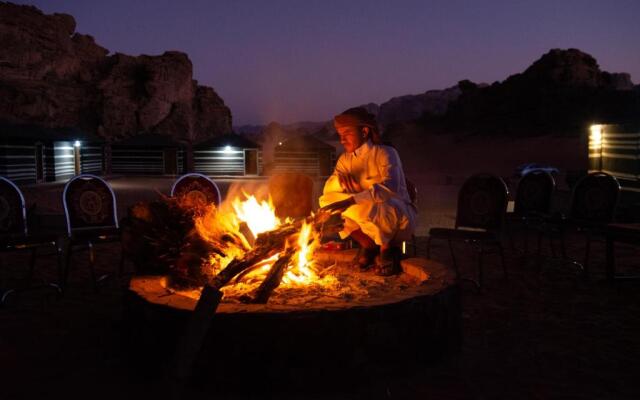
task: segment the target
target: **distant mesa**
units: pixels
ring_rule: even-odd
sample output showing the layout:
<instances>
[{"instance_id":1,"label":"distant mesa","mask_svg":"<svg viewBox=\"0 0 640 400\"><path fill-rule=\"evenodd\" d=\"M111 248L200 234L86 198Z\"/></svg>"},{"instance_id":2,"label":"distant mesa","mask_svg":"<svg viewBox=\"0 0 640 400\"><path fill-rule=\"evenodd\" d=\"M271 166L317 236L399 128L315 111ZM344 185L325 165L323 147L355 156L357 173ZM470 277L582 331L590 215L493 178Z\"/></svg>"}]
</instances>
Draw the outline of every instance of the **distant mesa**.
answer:
<instances>
[{"instance_id":1,"label":"distant mesa","mask_svg":"<svg viewBox=\"0 0 640 400\"><path fill-rule=\"evenodd\" d=\"M438 126L447 132L462 132L472 134L492 134L516 136L557 133L566 134L577 134L584 131L588 125L596 121L612 123L636 123L640 117L640 92L626 73L611 73L601 70L595 58L577 49L552 49L523 72L509 77L504 82L497 82L485 87L480 87L468 81L459 82L463 93L450 106L443 118L423 118L425 126Z\"/></svg>"},{"instance_id":2,"label":"distant mesa","mask_svg":"<svg viewBox=\"0 0 640 400\"><path fill-rule=\"evenodd\" d=\"M491 85L463 80L456 85L442 90L430 90L420 94L397 96L379 105L372 103L361 105L376 115L387 139L394 141L399 137L418 134L433 133L526 136L556 134L577 135L585 131L587 126L595 121L636 124L640 122L640 85L634 85L629 74L602 71L594 57L577 49L552 49L521 73L515 74L500 82L495 82ZM300 133L311 134L325 140L336 140L335 132L331 121L294 124L284 126L273 123L266 127L251 126L251 135L258 141L275 137L289 137Z\"/></svg>"},{"instance_id":3,"label":"distant mesa","mask_svg":"<svg viewBox=\"0 0 640 400\"><path fill-rule=\"evenodd\" d=\"M179 139L197 142L213 136L230 132L232 116L230 110L212 88L199 85L193 78L193 68L187 54L171 50L159 56L114 54L97 44L91 36L75 32L76 24L72 16L64 14L46 15L33 6L22 6L0 1L0 120L14 124L35 124L47 127L78 127L110 139L132 136L139 133L154 133L172 135Z\"/></svg>"}]
</instances>

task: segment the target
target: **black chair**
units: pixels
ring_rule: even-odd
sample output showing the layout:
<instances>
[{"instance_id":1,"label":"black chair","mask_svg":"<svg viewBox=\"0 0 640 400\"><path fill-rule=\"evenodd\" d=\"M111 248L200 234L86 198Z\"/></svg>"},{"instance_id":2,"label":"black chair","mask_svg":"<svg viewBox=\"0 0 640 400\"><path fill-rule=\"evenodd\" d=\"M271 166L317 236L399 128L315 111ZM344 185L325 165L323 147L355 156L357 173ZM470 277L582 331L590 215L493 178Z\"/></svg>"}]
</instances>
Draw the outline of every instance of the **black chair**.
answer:
<instances>
[{"instance_id":1,"label":"black chair","mask_svg":"<svg viewBox=\"0 0 640 400\"><path fill-rule=\"evenodd\" d=\"M192 205L205 205L213 203L217 206L220 205L222 198L218 187L215 182L205 175L198 173L191 173L180 176L174 183L171 189L171 197L183 198Z\"/></svg>"},{"instance_id":2,"label":"black chair","mask_svg":"<svg viewBox=\"0 0 640 400\"><path fill-rule=\"evenodd\" d=\"M74 249L87 249L89 254L89 267L95 290L99 290L98 284L110 275L106 274L96 278L95 267L95 254L94 245L103 243L120 242L121 238L117 215L116 197L110 185L100 177L88 174L81 174L68 181L64 188L63 195L63 201L67 225L67 237L65 249L65 263L63 285L67 285L70 263ZM121 254L118 272L121 276L123 270L124 258Z\"/></svg>"},{"instance_id":3,"label":"black chair","mask_svg":"<svg viewBox=\"0 0 640 400\"><path fill-rule=\"evenodd\" d=\"M431 228L427 240L427 258L430 258L430 247L433 239L439 239L447 241L456 272L458 272L458 267L452 243L457 240L477 246L478 254L478 281L464 278L475 283L479 290L483 287L483 256L490 249L495 249L499 252L505 278L508 276L500 237L504 223L508 200L508 188L502 179L496 176L488 174L477 174L467 179L459 192L455 228Z\"/></svg>"},{"instance_id":4,"label":"black chair","mask_svg":"<svg viewBox=\"0 0 640 400\"><path fill-rule=\"evenodd\" d=\"M30 259L24 287L12 288L4 291L1 296L0 303L4 303L11 293L43 287L51 287L61 292L59 285L54 283L46 283L42 285L32 286L31 283L39 248L47 248L53 250L52 254L57 256L58 274L61 275L60 252L58 244L58 234L52 231L46 232L42 231L38 232L29 229L24 196L18 187L8 179L0 176L0 251L7 252L30 250Z\"/></svg>"},{"instance_id":5,"label":"black chair","mask_svg":"<svg viewBox=\"0 0 640 400\"><path fill-rule=\"evenodd\" d=\"M528 249L528 242L529 232L533 232L538 233L540 225L544 222L544 218L550 214L552 198L555 191L556 185L555 180L551 174L545 171L537 170L529 173L524 176L518 184L514 205L514 211L506 214L507 228L512 249L514 249L514 237L517 231L524 233L524 252L526 253ZM540 236L538 236L537 253L540 254L541 248ZM553 245L551 244L553 253Z\"/></svg>"},{"instance_id":6,"label":"black chair","mask_svg":"<svg viewBox=\"0 0 640 400\"><path fill-rule=\"evenodd\" d=\"M418 198L418 190L416 186L412 182L407 179L405 179L407 191L408 191L409 197L413 207L417 210ZM410 244L413 249L413 257L417 256L417 242L416 235L412 234L411 240L411 244Z\"/></svg>"},{"instance_id":7,"label":"black chair","mask_svg":"<svg viewBox=\"0 0 640 400\"><path fill-rule=\"evenodd\" d=\"M620 196L621 187L617 179L613 176L603 172L594 172L580 179L573 188L568 215L562 214L553 215L547 218L540 234L549 236L551 241L555 235L560 236L561 244L562 258L579 268L587 278L589 274L589 260L592 241L596 238L604 239L607 225L614 222L615 213ZM586 238L584 259L583 263L567 258L566 253L565 236L568 231L584 233Z\"/></svg>"}]
</instances>

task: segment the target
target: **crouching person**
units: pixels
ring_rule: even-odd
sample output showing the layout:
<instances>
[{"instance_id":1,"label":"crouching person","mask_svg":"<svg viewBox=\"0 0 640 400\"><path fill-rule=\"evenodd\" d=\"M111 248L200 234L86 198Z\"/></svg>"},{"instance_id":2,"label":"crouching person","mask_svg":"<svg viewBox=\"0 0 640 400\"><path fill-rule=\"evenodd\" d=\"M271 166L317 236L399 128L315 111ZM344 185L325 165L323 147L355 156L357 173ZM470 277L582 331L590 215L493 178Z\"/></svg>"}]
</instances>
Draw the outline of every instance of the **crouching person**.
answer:
<instances>
[{"instance_id":1,"label":"crouching person","mask_svg":"<svg viewBox=\"0 0 640 400\"><path fill-rule=\"evenodd\" d=\"M323 194L320 198L321 212L340 212L344 220L344 227L340 234L343 239L349 237L358 242L361 248L356 265L360 270L367 270L373 267L379 275L385 276L400 273L401 242L411 238L416 224L416 211L410 200L400 159L395 149L381 144L380 135L375 117L363 108L359 107L347 110L334 118L334 123L345 152L339 157L334 172L325 183Z\"/></svg>"}]
</instances>

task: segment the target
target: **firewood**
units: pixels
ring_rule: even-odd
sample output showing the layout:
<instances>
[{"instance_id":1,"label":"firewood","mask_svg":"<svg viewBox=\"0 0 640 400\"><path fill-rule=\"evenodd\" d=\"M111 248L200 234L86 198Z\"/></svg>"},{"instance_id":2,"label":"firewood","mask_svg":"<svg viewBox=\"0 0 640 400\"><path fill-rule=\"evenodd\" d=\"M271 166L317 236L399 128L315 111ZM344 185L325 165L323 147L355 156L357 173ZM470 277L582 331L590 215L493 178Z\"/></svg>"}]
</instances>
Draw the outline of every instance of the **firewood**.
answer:
<instances>
[{"instance_id":1,"label":"firewood","mask_svg":"<svg viewBox=\"0 0 640 400\"><path fill-rule=\"evenodd\" d=\"M271 294L280 284L290 260L294 253L294 249L288 249L273 265L270 269L266 277L256 291L251 303L262 304L266 304Z\"/></svg>"}]
</instances>

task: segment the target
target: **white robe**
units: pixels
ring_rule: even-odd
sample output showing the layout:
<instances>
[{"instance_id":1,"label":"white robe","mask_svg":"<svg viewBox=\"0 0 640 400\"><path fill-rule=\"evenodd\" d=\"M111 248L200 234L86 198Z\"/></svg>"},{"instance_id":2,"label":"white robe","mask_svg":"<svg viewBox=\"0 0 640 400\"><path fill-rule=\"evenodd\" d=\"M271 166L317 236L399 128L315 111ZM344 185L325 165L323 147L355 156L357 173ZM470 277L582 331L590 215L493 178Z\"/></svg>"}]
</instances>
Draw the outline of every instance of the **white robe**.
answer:
<instances>
[{"instance_id":1,"label":"white robe","mask_svg":"<svg viewBox=\"0 0 640 400\"><path fill-rule=\"evenodd\" d=\"M410 239L415 229L417 218L415 207L411 204L401 163L398 153L391 146L375 145L368 141L351 153L344 153L339 157L334 172L325 183L323 194L319 200L321 207L353 196L356 202L341 214L345 219L344 229L340 233L341 238L346 238L355 230L360 229L378 245L398 244L402 241ZM345 193L340 184L338 176L342 175L351 175L363 190L358 193Z\"/></svg>"}]
</instances>

